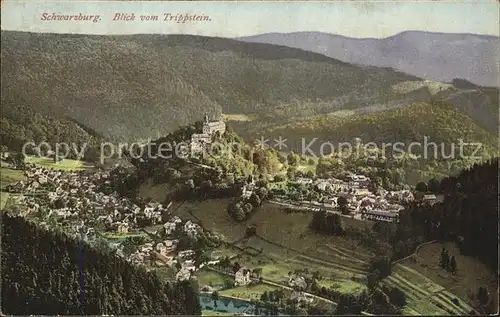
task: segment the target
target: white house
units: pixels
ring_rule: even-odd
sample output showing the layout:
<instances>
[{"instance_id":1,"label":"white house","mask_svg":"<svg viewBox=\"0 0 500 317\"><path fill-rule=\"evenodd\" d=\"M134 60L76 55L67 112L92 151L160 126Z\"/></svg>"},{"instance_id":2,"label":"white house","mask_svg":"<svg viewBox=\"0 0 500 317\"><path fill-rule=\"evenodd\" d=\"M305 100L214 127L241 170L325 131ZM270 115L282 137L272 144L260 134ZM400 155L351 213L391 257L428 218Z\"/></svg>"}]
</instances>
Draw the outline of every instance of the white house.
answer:
<instances>
[{"instance_id":1,"label":"white house","mask_svg":"<svg viewBox=\"0 0 500 317\"><path fill-rule=\"evenodd\" d=\"M165 232L165 234L168 235L172 234L175 231L176 227L176 223L172 222L167 222L163 225Z\"/></svg>"},{"instance_id":2,"label":"white house","mask_svg":"<svg viewBox=\"0 0 500 317\"><path fill-rule=\"evenodd\" d=\"M184 267L180 269L176 275L176 279L179 281L189 280L191 276L191 272L188 268L184 268Z\"/></svg>"},{"instance_id":3,"label":"white house","mask_svg":"<svg viewBox=\"0 0 500 317\"><path fill-rule=\"evenodd\" d=\"M194 223L191 221L187 221L184 226L184 230L188 236L192 238L197 236L201 229L201 228L198 224Z\"/></svg>"},{"instance_id":4,"label":"white house","mask_svg":"<svg viewBox=\"0 0 500 317\"><path fill-rule=\"evenodd\" d=\"M313 183L313 180L308 178L297 178L296 181L296 183L303 185L308 185Z\"/></svg>"},{"instance_id":5,"label":"white house","mask_svg":"<svg viewBox=\"0 0 500 317\"><path fill-rule=\"evenodd\" d=\"M245 267L242 267L236 272L235 277L235 286L246 285L250 283L251 279L251 274L249 269Z\"/></svg>"},{"instance_id":6,"label":"white house","mask_svg":"<svg viewBox=\"0 0 500 317\"><path fill-rule=\"evenodd\" d=\"M187 250L183 251L180 251L178 254L178 258L182 259L186 259L190 258L195 255L195 251L191 250Z\"/></svg>"},{"instance_id":7,"label":"white house","mask_svg":"<svg viewBox=\"0 0 500 317\"><path fill-rule=\"evenodd\" d=\"M292 287L300 289L306 289L307 287L307 282L306 282L304 277L295 274L290 277L288 284Z\"/></svg>"}]
</instances>

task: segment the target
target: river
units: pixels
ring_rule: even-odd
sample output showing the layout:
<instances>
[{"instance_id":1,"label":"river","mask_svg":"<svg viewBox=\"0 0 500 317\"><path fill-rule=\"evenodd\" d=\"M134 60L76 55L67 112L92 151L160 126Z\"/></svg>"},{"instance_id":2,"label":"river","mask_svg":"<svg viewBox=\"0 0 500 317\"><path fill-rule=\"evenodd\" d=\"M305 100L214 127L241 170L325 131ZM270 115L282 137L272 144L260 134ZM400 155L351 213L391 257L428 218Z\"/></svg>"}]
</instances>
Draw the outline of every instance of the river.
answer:
<instances>
[{"instance_id":1,"label":"river","mask_svg":"<svg viewBox=\"0 0 500 317\"><path fill-rule=\"evenodd\" d=\"M219 296L219 299L215 301L211 299L211 294L200 294L198 297L202 312L203 311L214 311L232 313L237 313L250 315L254 315L256 306L247 301ZM265 311L263 308L259 308L260 314L264 315ZM280 313L278 316L287 316Z\"/></svg>"}]
</instances>

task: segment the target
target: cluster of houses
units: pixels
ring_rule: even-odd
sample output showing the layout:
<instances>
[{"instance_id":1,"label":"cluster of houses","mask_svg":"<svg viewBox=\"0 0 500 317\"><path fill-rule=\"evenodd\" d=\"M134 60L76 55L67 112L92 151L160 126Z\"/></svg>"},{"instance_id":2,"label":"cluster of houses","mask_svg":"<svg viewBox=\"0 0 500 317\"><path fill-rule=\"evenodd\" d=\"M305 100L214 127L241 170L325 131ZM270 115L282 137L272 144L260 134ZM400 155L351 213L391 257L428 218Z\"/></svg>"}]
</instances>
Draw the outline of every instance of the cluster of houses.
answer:
<instances>
[{"instance_id":1,"label":"cluster of houses","mask_svg":"<svg viewBox=\"0 0 500 317\"><path fill-rule=\"evenodd\" d=\"M286 194L278 193L275 197L274 202L292 207L314 211L325 209L329 212L337 212L339 209L339 202L341 196L343 198L351 216L361 219L392 222L397 222L399 218L399 212L404 209L403 205L420 198L415 196L411 190L387 191L382 189L378 190L376 194L370 191L371 179L363 175L351 174L344 180L334 178L326 179L313 179L304 177L294 180L295 184L323 193L321 200L315 201L305 200L291 201ZM435 195L423 195L423 200L431 202L436 200Z\"/></svg>"},{"instance_id":2,"label":"cluster of houses","mask_svg":"<svg viewBox=\"0 0 500 317\"><path fill-rule=\"evenodd\" d=\"M68 234L77 234L86 240L92 240L99 231L113 231L117 234L126 234L141 227L141 220L148 219L150 224L161 224L163 219L168 216L168 210L171 204L164 206L158 203L149 203L141 208L128 199L119 197L116 193L108 195L98 191L100 184L108 182L109 173L99 171L91 173L79 172L63 173L59 171L33 166L27 166L25 170L26 180L17 183L9 188L11 192L16 193L17 204L23 205L22 209L25 215L43 212L41 226L48 227L49 219L53 217L59 225L65 220L70 225L64 228ZM136 265L149 265L174 267L178 268L177 279L182 280L191 278L192 274L206 264L213 265L218 261L209 261L196 267L194 263L195 251L190 249L177 252L179 240L176 236L179 232L192 239L197 239L204 230L199 225L191 221L184 222L178 216L173 216L160 227L153 235L162 241L150 242L140 245L130 254L126 255L120 243L115 243L116 254Z\"/></svg>"},{"instance_id":3,"label":"cluster of houses","mask_svg":"<svg viewBox=\"0 0 500 317\"><path fill-rule=\"evenodd\" d=\"M191 146L191 154L201 153L206 146L211 144L212 140L212 136L217 132L221 135L226 131L226 124L221 120L210 120L208 115L206 114L204 118L202 130L202 134L193 134L191 137L190 148Z\"/></svg>"},{"instance_id":4,"label":"cluster of houses","mask_svg":"<svg viewBox=\"0 0 500 317\"><path fill-rule=\"evenodd\" d=\"M315 187L317 189L326 193L350 193L354 195L357 195L369 193L370 179L363 175L352 174L348 176L348 180L343 180L334 178L324 179L318 179L314 180L309 178L302 177L295 180L295 183L302 185L307 185Z\"/></svg>"},{"instance_id":5,"label":"cluster of houses","mask_svg":"<svg viewBox=\"0 0 500 317\"><path fill-rule=\"evenodd\" d=\"M132 253L127 257L123 253L122 249L117 249L117 254L124 257L130 262L136 265L147 265L161 267L161 266L174 267L178 269L176 276L177 280L187 280L191 278L195 272L206 264L213 265L219 261L209 261L206 263L201 263L197 267L194 262L195 250L187 250L177 251L179 241L176 237L178 230L179 230L188 237L192 239L197 239L204 230L199 225L190 221L184 222L178 217L174 215L169 221L165 222L161 228L152 234L158 237L163 237L163 240L155 243L149 242L139 246L136 251Z\"/></svg>"},{"instance_id":6,"label":"cluster of houses","mask_svg":"<svg viewBox=\"0 0 500 317\"><path fill-rule=\"evenodd\" d=\"M130 199L121 198L115 193L108 195L98 191L100 184L108 182L109 172L97 171L92 173L78 172L65 173L58 171L35 166L28 166L25 170L26 180L18 182L7 189L16 194L17 203L26 206L25 213L32 213L45 212L47 220L53 216L58 218L78 221L84 218L87 226L104 228L108 231L112 230L119 234L127 233L131 229L137 228L139 223L143 221L153 224L161 223L163 215L165 215L170 205L164 206L158 203L150 203L142 207L135 204ZM78 226L73 226L74 230Z\"/></svg>"}]
</instances>

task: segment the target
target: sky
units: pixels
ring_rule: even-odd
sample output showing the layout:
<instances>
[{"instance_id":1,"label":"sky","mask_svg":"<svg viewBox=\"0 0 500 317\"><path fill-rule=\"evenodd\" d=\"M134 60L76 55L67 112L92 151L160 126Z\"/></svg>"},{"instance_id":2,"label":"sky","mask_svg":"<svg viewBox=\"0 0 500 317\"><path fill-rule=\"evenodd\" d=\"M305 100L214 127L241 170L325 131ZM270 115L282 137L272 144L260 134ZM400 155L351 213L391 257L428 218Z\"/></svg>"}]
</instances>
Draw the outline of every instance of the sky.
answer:
<instances>
[{"instance_id":1,"label":"sky","mask_svg":"<svg viewBox=\"0 0 500 317\"><path fill-rule=\"evenodd\" d=\"M210 36L232 37L245 36L273 32L317 31L359 38L381 38L393 35L406 30L417 30L450 33L465 33L499 35L499 2L486 0L480 1L415 1L387 2L383 1L289 2L199 2L195 1L183 2L151 1L141 2L117 1L5 0L1 11L1 30L61 33L111 34L131 34L148 33L171 34L192 34ZM99 15L99 22L83 21L42 21L42 13L69 15ZM180 14L195 14L208 17L206 21L190 21L178 24L175 20L164 21L164 13L169 13L173 16ZM112 21L117 13L134 13L135 21ZM158 21L140 21L140 15L158 15Z\"/></svg>"}]
</instances>

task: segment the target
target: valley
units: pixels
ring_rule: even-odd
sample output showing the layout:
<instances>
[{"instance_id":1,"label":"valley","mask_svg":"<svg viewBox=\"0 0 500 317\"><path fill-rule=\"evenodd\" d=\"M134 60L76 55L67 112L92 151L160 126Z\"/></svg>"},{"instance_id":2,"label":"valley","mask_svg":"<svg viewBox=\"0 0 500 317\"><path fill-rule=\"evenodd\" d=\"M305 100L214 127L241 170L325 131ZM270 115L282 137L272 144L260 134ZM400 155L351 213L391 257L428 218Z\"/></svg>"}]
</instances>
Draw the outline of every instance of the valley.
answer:
<instances>
[{"instance_id":1,"label":"valley","mask_svg":"<svg viewBox=\"0 0 500 317\"><path fill-rule=\"evenodd\" d=\"M498 36L467 32L483 22L469 11L447 10L454 20L428 9L393 22L394 11L375 10L376 4L357 4L347 11L351 3L312 3L314 21L323 31L300 31L301 19L292 20L294 4L286 4L288 9L247 13L254 9L226 8L231 14L209 14L204 21L164 23L160 31L154 24L116 21L104 32L101 23L93 23L96 30L47 32L53 25L23 29L11 24L1 30L0 211L2 218L2 312L20 315L192 315L196 316L391 315L429 316L492 315L498 313L498 179L499 137ZM444 33L406 28L424 22L440 30L437 20L457 33ZM363 30L354 17L361 17L374 38L349 37ZM257 35L242 27L260 20L266 18ZM413 4L396 5L401 12ZM221 24L238 27L220 29ZM109 2L109 8L123 4Z\"/></svg>"}]
</instances>

